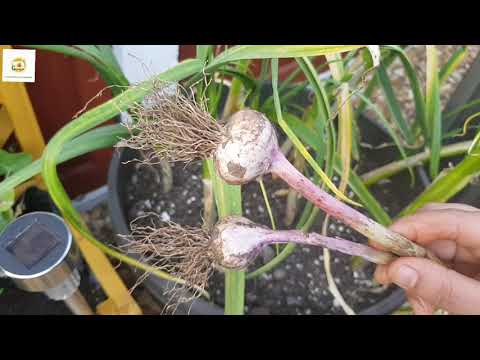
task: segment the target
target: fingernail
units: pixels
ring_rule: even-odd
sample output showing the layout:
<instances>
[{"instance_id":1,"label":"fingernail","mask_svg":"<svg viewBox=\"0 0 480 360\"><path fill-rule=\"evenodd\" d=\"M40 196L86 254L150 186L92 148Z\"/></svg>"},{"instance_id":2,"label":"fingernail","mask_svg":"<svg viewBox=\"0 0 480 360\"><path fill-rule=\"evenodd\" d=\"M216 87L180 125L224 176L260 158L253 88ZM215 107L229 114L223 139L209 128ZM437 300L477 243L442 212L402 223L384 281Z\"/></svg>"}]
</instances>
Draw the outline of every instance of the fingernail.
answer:
<instances>
[{"instance_id":1,"label":"fingernail","mask_svg":"<svg viewBox=\"0 0 480 360\"><path fill-rule=\"evenodd\" d=\"M413 288L417 282L418 278L418 274L416 270L411 267L406 265L402 265L392 274L392 278L393 282L402 288L406 290Z\"/></svg>"}]
</instances>

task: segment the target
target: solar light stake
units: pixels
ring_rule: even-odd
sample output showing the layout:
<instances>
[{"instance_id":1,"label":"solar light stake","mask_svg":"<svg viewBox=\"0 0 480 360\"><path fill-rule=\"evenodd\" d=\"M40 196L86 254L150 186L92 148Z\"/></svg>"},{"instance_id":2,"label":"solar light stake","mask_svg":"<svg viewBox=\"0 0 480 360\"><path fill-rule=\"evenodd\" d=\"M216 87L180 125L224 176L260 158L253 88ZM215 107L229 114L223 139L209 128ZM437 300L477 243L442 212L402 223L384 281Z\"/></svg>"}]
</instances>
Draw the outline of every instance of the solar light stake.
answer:
<instances>
[{"instance_id":1,"label":"solar light stake","mask_svg":"<svg viewBox=\"0 0 480 360\"><path fill-rule=\"evenodd\" d=\"M32 212L18 218L8 225L0 235L0 267L6 276L10 277L19 288L32 292L42 292L51 299L57 301L64 301L74 315L93 315L92 310L78 289L80 282L80 274L73 261L72 242L72 234L62 218L52 213L46 212Z\"/></svg>"}]
</instances>

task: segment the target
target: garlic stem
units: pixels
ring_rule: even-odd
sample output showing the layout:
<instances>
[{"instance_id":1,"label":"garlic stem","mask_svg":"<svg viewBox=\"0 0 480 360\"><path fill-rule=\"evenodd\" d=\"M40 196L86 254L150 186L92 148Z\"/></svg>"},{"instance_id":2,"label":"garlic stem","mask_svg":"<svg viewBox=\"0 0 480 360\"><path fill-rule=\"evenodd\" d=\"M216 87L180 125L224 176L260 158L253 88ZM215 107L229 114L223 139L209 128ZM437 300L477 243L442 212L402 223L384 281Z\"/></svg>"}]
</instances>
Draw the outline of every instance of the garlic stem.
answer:
<instances>
[{"instance_id":1,"label":"garlic stem","mask_svg":"<svg viewBox=\"0 0 480 360\"><path fill-rule=\"evenodd\" d=\"M387 264L393 260L395 256L389 253L375 249L366 245L339 238L328 237L315 233L310 233L306 234L298 230L285 230L272 232L264 237L265 243L273 244L278 243L293 243L307 245L320 246L349 255L355 256L359 256L367 260L376 264Z\"/></svg>"},{"instance_id":2,"label":"garlic stem","mask_svg":"<svg viewBox=\"0 0 480 360\"><path fill-rule=\"evenodd\" d=\"M272 154L272 159L270 172L281 178L316 206L324 211L331 216L343 222L376 243L397 255L404 256L427 257L435 261L440 262L435 256L422 247L412 242L403 236L388 229L330 195L317 186L296 169L285 157L279 150Z\"/></svg>"}]
</instances>

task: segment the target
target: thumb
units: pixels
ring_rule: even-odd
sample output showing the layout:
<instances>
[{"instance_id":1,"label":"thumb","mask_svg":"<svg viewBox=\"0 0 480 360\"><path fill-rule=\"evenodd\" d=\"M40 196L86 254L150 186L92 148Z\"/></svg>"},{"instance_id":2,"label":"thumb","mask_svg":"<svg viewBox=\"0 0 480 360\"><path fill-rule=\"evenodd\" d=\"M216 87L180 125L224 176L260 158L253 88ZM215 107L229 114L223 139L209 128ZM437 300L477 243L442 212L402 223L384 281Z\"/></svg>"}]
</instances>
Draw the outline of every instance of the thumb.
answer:
<instances>
[{"instance_id":1,"label":"thumb","mask_svg":"<svg viewBox=\"0 0 480 360\"><path fill-rule=\"evenodd\" d=\"M426 259L406 257L394 261L388 268L387 272L388 276L391 281L405 290L409 298L416 297L421 299L435 308L440 308L452 314L480 314L480 282L467 277L463 275Z\"/></svg>"}]
</instances>

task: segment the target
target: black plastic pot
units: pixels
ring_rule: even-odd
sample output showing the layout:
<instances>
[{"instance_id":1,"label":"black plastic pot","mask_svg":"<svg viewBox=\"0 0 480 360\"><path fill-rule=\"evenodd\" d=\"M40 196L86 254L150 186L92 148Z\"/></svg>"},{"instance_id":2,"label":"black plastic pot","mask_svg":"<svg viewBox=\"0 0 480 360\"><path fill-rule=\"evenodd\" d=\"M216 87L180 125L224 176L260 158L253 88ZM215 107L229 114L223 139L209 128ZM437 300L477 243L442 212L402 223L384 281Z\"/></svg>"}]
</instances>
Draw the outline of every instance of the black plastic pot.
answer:
<instances>
[{"instance_id":1,"label":"black plastic pot","mask_svg":"<svg viewBox=\"0 0 480 360\"><path fill-rule=\"evenodd\" d=\"M129 229L128 220L125 201L127 197L126 190L126 181L134 170L134 163L124 163L135 158L135 150L127 149L123 149L114 153L110 167L108 179L109 192L108 195L108 203L110 211L112 223L114 230L117 234L129 234ZM389 314L400 307L406 300L403 292L400 288L396 290L379 302L361 312L362 315L382 315ZM177 310L177 314L208 315L223 315L223 309L216 305L200 298L190 303L181 305ZM168 282L155 276L149 276L145 281L145 285L158 302L165 303L168 298L164 295L168 286L172 286ZM118 237L118 241L121 245L123 240Z\"/></svg>"}]
</instances>

